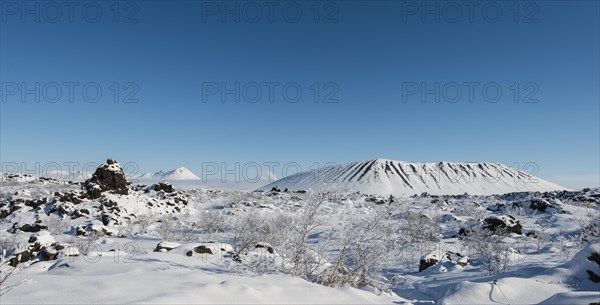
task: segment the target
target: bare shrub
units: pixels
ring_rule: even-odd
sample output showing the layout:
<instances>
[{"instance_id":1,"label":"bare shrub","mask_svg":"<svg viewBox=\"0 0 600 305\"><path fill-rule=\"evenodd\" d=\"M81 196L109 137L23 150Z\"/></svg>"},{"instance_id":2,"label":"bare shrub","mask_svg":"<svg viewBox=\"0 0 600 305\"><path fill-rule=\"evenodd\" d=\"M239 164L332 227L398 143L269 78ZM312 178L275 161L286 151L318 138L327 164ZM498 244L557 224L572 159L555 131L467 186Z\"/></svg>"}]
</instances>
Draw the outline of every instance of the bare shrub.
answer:
<instances>
[{"instance_id":1,"label":"bare shrub","mask_svg":"<svg viewBox=\"0 0 600 305\"><path fill-rule=\"evenodd\" d=\"M347 224L341 232L336 237L336 243L339 247L334 255L331 266L318 276L318 282L324 285L335 287L341 287L345 286L358 287L370 286L384 289L381 279L383 266L394 256L395 240L398 229L398 222L392 219L392 212L387 208L381 208L366 217L355 218Z\"/></svg>"},{"instance_id":2,"label":"bare shrub","mask_svg":"<svg viewBox=\"0 0 600 305\"><path fill-rule=\"evenodd\" d=\"M227 223L224 215L219 211L207 211L201 214L197 225L203 233L209 234L213 234L222 233L226 231L227 227Z\"/></svg>"},{"instance_id":3,"label":"bare shrub","mask_svg":"<svg viewBox=\"0 0 600 305\"><path fill-rule=\"evenodd\" d=\"M472 251L475 256L483 265L486 270L491 274L502 273L506 271L509 266L512 257L516 254L509 241L507 241L507 237L509 234L505 229L497 228L494 232L481 226L470 227L467 237L463 240Z\"/></svg>"},{"instance_id":4,"label":"bare shrub","mask_svg":"<svg viewBox=\"0 0 600 305\"><path fill-rule=\"evenodd\" d=\"M8 265L7 261L0 261L0 296L3 296L11 290L19 286L25 284L26 280L21 281L14 284L8 284L8 280L18 271L18 267L13 267Z\"/></svg>"},{"instance_id":5,"label":"bare shrub","mask_svg":"<svg viewBox=\"0 0 600 305\"><path fill-rule=\"evenodd\" d=\"M158 225L156 229L156 232L160 238L164 241L170 241L174 239L176 237L178 225L177 224L177 219L176 219L172 217L165 217L160 220Z\"/></svg>"},{"instance_id":6,"label":"bare shrub","mask_svg":"<svg viewBox=\"0 0 600 305\"><path fill-rule=\"evenodd\" d=\"M99 249L97 245L98 240L106 235L103 232L99 231L93 231L83 238L79 240L79 249L82 255L87 256L91 253L89 252L93 250L99 251Z\"/></svg>"},{"instance_id":7,"label":"bare shrub","mask_svg":"<svg viewBox=\"0 0 600 305\"><path fill-rule=\"evenodd\" d=\"M14 253L14 252L19 250L22 245L21 244L17 242L17 234L3 234L3 235L0 239L0 258L4 259L4 258L8 257Z\"/></svg>"},{"instance_id":8,"label":"bare shrub","mask_svg":"<svg viewBox=\"0 0 600 305\"><path fill-rule=\"evenodd\" d=\"M581 229L577 237L578 242L580 249L589 244L596 244L600 243L600 224L598 220L600 217L600 205L597 205L594 211L589 211L585 218L578 219Z\"/></svg>"},{"instance_id":9,"label":"bare shrub","mask_svg":"<svg viewBox=\"0 0 600 305\"><path fill-rule=\"evenodd\" d=\"M138 227L138 233L142 234L147 232L150 226L156 222L156 218L154 215L150 214L143 214L139 216L138 215L135 223Z\"/></svg>"},{"instance_id":10,"label":"bare shrub","mask_svg":"<svg viewBox=\"0 0 600 305\"><path fill-rule=\"evenodd\" d=\"M292 215L281 212L275 213L259 210L249 209L232 217L229 231L230 239L237 255L246 267L252 266L254 270L260 273L266 270L274 270L275 263L272 257L251 257L247 260L243 256L253 251L259 242L269 243L280 255L281 263L277 269L283 272L306 279L315 280L318 269L326 262L320 253L318 247L311 248L308 242L310 234L319 224L319 209L328 197L329 193L320 193L308 196L299 215Z\"/></svg>"},{"instance_id":11,"label":"bare shrub","mask_svg":"<svg viewBox=\"0 0 600 305\"><path fill-rule=\"evenodd\" d=\"M293 223L293 227L290 231L290 237L288 241L291 267L291 275L298 276L309 279L321 264L320 258L316 257L313 252L309 251L307 244L309 233L315 229L319 225L318 216L320 209L327 198L331 195L330 192L322 192L324 193L311 194L305 203L304 210L301 216L295 219Z\"/></svg>"},{"instance_id":12,"label":"bare shrub","mask_svg":"<svg viewBox=\"0 0 600 305\"><path fill-rule=\"evenodd\" d=\"M405 241L414 245L422 245L427 248L440 241L441 230L440 225L440 220L432 217L426 214L419 213L409 210L405 210L402 214L402 223L399 230L402 232L402 237Z\"/></svg>"},{"instance_id":13,"label":"bare shrub","mask_svg":"<svg viewBox=\"0 0 600 305\"><path fill-rule=\"evenodd\" d=\"M46 222L46 224L51 234L56 235L61 235L70 230L71 226L71 222L70 219L66 218L65 219L61 219L57 216L50 216Z\"/></svg>"},{"instance_id":14,"label":"bare shrub","mask_svg":"<svg viewBox=\"0 0 600 305\"><path fill-rule=\"evenodd\" d=\"M550 237L552 236L548 233L548 229L550 224L548 221L540 221L539 224L540 228L535 232L536 246L536 251L540 251L544 245L550 241Z\"/></svg>"},{"instance_id":15,"label":"bare shrub","mask_svg":"<svg viewBox=\"0 0 600 305\"><path fill-rule=\"evenodd\" d=\"M253 250L257 243L261 241L265 241L265 238L270 235L269 220L266 216L255 210L250 210L237 215L233 218L231 230L231 241L235 251L238 254L244 254L251 250Z\"/></svg>"}]
</instances>

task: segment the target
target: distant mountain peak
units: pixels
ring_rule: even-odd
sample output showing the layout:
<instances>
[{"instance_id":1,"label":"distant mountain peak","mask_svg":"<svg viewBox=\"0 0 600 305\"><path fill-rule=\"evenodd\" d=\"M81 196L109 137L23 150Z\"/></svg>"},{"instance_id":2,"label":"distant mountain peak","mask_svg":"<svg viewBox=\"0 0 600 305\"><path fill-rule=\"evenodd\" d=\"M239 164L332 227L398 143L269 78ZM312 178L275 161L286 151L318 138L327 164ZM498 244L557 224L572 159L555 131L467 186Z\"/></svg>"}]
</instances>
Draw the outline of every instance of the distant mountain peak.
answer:
<instances>
[{"instance_id":1,"label":"distant mountain peak","mask_svg":"<svg viewBox=\"0 0 600 305\"><path fill-rule=\"evenodd\" d=\"M160 180L200 180L200 178L191 171L185 167L179 167L172 170L167 171L161 170L154 173L148 173L138 176L139 179Z\"/></svg>"}]
</instances>

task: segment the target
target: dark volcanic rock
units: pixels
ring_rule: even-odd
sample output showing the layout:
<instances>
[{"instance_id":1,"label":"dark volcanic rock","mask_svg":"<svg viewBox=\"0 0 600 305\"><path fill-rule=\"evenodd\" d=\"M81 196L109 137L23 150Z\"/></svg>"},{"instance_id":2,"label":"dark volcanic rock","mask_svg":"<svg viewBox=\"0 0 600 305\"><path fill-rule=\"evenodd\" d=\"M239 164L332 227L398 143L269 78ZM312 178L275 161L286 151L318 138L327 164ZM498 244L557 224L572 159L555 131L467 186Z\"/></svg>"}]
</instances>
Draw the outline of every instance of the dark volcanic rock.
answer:
<instances>
[{"instance_id":1,"label":"dark volcanic rock","mask_svg":"<svg viewBox=\"0 0 600 305\"><path fill-rule=\"evenodd\" d=\"M46 198L42 198L44 199L34 200L26 200L24 204L27 206L34 208L34 209L40 206L45 204L46 202Z\"/></svg>"},{"instance_id":2,"label":"dark volcanic rock","mask_svg":"<svg viewBox=\"0 0 600 305\"><path fill-rule=\"evenodd\" d=\"M588 274L590 280L595 283L600 283L600 276L596 274L592 271L590 270L586 270L586 271Z\"/></svg>"},{"instance_id":3,"label":"dark volcanic rock","mask_svg":"<svg viewBox=\"0 0 600 305\"><path fill-rule=\"evenodd\" d=\"M426 269L435 265L439 262L439 259L434 255L427 255L429 256L422 257L420 260L419 268L419 272L421 272Z\"/></svg>"},{"instance_id":4,"label":"dark volcanic rock","mask_svg":"<svg viewBox=\"0 0 600 305\"><path fill-rule=\"evenodd\" d=\"M85 209L74 210L71 216L72 219L76 219L81 217L85 217L89 215L90 214L89 210L84 208Z\"/></svg>"},{"instance_id":5,"label":"dark volcanic rock","mask_svg":"<svg viewBox=\"0 0 600 305\"><path fill-rule=\"evenodd\" d=\"M163 191L166 193L172 193L175 191L173 187L170 183L163 182L159 182L159 183L153 185L153 190L158 192L159 191Z\"/></svg>"},{"instance_id":6,"label":"dark volcanic rock","mask_svg":"<svg viewBox=\"0 0 600 305\"><path fill-rule=\"evenodd\" d=\"M57 197L58 201L67 202L71 202L75 204L79 204L88 196L84 193L78 192L71 192L63 194L59 193L60 192L55 192L55 197Z\"/></svg>"},{"instance_id":7,"label":"dark volcanic rock","mask_svg":"<svg viewBox=\"0 0 600 305\"><path fill-rule=\"evenodd\" d=\"M545 212L548 207L550 207L550 206L549 202L543 199L535 198L530 201L530 203L529 207L532 209L537 210L541 212Z\"/></svg>"},{"instance_id":8,"label":"dark volcanic rock","mask_svg":"<svg viewBox=\"0 0 600 305\"><path fill-rule=\"evenodd\" d=\"M185 197L179 195L175 197L174 198L175 203L181 203L185 205L187 205L188 201Z\"/></svg>"},{"instance_id":9,"label":"dark volcanic rock","mask_svg":"<svg viewBox=\"0 0 600 305\"><path fill-rule=\"evenodd\" d=\"M49 245L42 247L40 254L42 260L48 261L51 260L55 260L58 258L60 249L61 251L65 247L56 243L51 244L53 245Z\"/></svg>"},{"instance_id":10,"label":"dark volcanic rock","mask_svg":"<svg viewBox=\"0 0 600 305\"><path fill-rule=\"evenodd\" d=\"M596 252L592 252L587 258L588 261L593 262L597 265L598 268L594 268L599 270L595 272L591 270L586 270L588 277L592 282L596 283L600 283L600 275L598 274L600 270L600 253Z\"/></svg>"},{"instance_id":11,"label":"dark volcanic rock","mask_svg":"<svg viewBox=\"0 0 600 305\"><path fill-rule=\"evenodd\" d=\"M600 254L595 252L591 254L587 259L596 263L600 268Z\"/></svg>"},{"instance_id":12,"label":"dark volcanic rock","mask_svg":"<svg viewBox=\"0 0 600 305\"><path fill-rule=\"evenodd\" d=\"M106 214L102 214L100 218L101 218L100 220L102 221L103 225L107 226L109 223L111 219L111 216Z\"/></svg>"},{"instance_id":13,"label":"dark volcanic rock","mask_svg":"<svg viewBox=\"0 0 600 305\"><path fill-rule=\"evenodd\" d=\"M30 261L36 258L36 255L29 250L24 251L14 255L9 261L9 265L13 267L15 267L20 263L22 263Z\"/></svg>"},{"instance_id":14,"label":"dark volcanic rock","mask_svg":"<svg viewBox=\"0 0 600 305\"><path fill-rule=\"evenodd\" d=\"M490 230L496 232L501 229L503 229L510 233L522 234L522 226L516 218L511 215L505 215L501 216L495 216L489 217L484 220L486 224L485 223L485 228Z\"/></svg>"},{"instance_id":15,"label":"dark volcanic rock","mask_svg":"<svg viewBox=\"0 0 600 305\"><path fill-rule=\"evenodd\" d=\"M256 249L260 248L264 248L269 252L267 253L273 254L274 252L274 250L272 246L266 243L257 243L255 247Z\"/></svg>"},{"instance_id":16,"label":"dark volcanic rock","mask_svg":"<svg viewBox=\"0 0 600 305\"><path fill-rule=\"evenodd\" d=\"M112 236L112 231L107 230L105 226L95 226L91 224L86 224L88 225L82 225L72 228L71 232L77 236L89 236L93 234L97 234L100 236Z\"/></svg>"},{"instance_id":17,"label":"dark volcanic rock","mask_svg":"<svg viewBox=\"0 0 600 305\"><path fill-rule=\"evenodd\" d=\"M87 236L89 234L86 226L79 226L75 228L75 235L78 236Z\"/></svg>"},{"instance_id":18,"label":"dark volcanic rock","mask_svg":"<svg viewBox=\"0 0 600 305\"><path fill-rule=\"evenodd\" d=\"M84 187L89 197L93 199L99 198L103 192L108 191L117 194L128 195L128 189L123 168L114 160L108 158L107 163L98 167L90 179L86 180L84 184Z\"/></svg>"},{"instance_id":19,"label":"dark volcanic rock","mask_svg":"<svg viewBox=\"0 0 600 305\"><path fill-rule=\"evenodd\" d=\"M38 232L42 230L48 229L48 227L46 226L41 225L37 224L29 225L31 224L26 224L18 228L17 229L22 231L31 233Z\"/></svg>"},{"instance_id":20,"label":"dark volcanic rock","mask_svg":"<svg viewBox=\"0 0 600 305\"><path fill-rule=\"evenodd\" d=\"M381 196L378 196L372 195L365 198L365 202L371 202L377 204L384 204L387 202L385 198Z\"/></svg>"},{"instance_id":21,"label":"dark volcanic rock","mask_svg":"<svg viewBox=\"0 0 600 305\"><path fill-rule=\"evenodd\" d=\"M162 242L158 243L154 251L155 252L160 252L163 250L169 251L179 246L179 244L165 242Z\"/></svg>"},{"instance_id":22,"label":"dark volcanic rock","mask_svg":"<svg viewBox=\"0 0 600 305\"><path fill-rule=\"evenodd\" d=\"M213 252L211 248L209 247L203 246L205 245L201 245L196 247L195 246L194 250L196 253L203 254L213 254Z\"/></svg>"}]
</instances>

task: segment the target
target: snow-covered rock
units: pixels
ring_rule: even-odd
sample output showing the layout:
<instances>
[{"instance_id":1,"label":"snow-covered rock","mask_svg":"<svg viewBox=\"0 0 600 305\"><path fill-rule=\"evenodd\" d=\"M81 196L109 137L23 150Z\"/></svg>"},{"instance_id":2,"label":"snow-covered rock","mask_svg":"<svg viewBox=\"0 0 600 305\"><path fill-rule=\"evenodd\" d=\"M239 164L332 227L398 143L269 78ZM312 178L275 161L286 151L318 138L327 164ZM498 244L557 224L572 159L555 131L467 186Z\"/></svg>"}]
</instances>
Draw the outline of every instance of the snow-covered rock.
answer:
<instances>
[{"instance_id":1,"label":"snow-covered rock","mask_svg":"<svg viewBox=\"0 0 600 305\"><path fill-rule=\"evenodd\" d=\"M116 194L128 195L128 188L123 169L117 161L110 159L108 159L106 164L99 166L91 178L85 181L84 185L89 197L93 199L101 196L102 192L109 191Z\"/></svg>"},{"instance_id":2,"label":"snow-covered rock","mask_svg":"<svg viewBox=\"0 0 600 305\"><path fill-rule=\"evenodd\" d=\"M492 215L484 220L486 224L486 228L490 230L495 231L502 229L507 231L509 233L522 234L522 226L518 220L514 216L510 215Z\"/></svg>"}]
</instances>

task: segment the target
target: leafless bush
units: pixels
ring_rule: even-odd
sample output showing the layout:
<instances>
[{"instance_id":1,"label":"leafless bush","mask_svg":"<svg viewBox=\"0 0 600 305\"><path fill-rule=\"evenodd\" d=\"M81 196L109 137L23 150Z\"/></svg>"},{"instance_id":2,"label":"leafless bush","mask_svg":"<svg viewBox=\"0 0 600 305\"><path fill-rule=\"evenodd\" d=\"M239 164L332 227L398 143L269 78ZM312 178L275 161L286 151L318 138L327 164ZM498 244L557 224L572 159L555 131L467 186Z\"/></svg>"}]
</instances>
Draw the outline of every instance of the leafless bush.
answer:
<instances>
[{"instance_id":1,"label":"leafless bush","mask_svg":"<svg viewBox=\"0 0 600 305\"><path fill-rule=\"evenodd\" d=\"M413 244L422 245L426 247L439 242L440 240L441 229L439 225L440 221L437 217L433 218L429 215L415 212L406 209L402 214L402 223L400 227L403 239L407 242Z\"/></svg>"},{"instance_id":2,"label":"leafless bush","mask_svg":"<svg viewBox=\"0 0 600 305\"><path fill-rule=\"evenodd\" d=\"M61 219L57 216L50 216L47 221L46 223L51 234L56 235L61 235L70 230L71 226L70 219L66 218L65 219Z\"/></svg>"},{"instance_id":3,"label":"leafless bush","mask_svg":"<svg viewBox=\"0 0 600 305\"><path fill-rule=\"evenodd\" d=\"M470 227L467 237L463 240L483 265L490 274L502 273L506 271L511 261L511 258L516 254L510 243L506 239L509 234L505 229L498 228L494 231L488 229L481 226Z\"/></svg>"},{"instance_id":4,"label":"leafless bush","mask_svg":"<svg viewBox=\"0 0 600 305\"><path fill-rule=\"evenodd\" d=\"M384 288L380 280L382 268L394 254L395 240L398 229L398 222L391 218L392 214L388 208L382 207L366 217L356 218L349 222L336 238L336 243L339 247L335 253L331 266L318 276L318 282L325 285L335 287L341 287L345 286L358 287L370 286L380 288Z\"/></svg>"},{"instance_id":5,"label":"leafless bush","mask_svg":"<svg viewBox=\"0 0 600 305\"><path fill-rule=\"evenodd\" d=\"M291 270L291 275L307 278L311 277L321 264L321 260L317 257L308 249L307 244L309 233L315 229L319 224L318 214L324 202L331 194L328 192L311 194L305 203L304 210L301 216L297 218L293 223L293 227L290 231L289 239L287 243L290 256Z\"/></svg>"},{"instance_id":6,"label":"leafless bush","mask_svg":"<svg viewBox=\"0 0 600 305\"><path fill-rule=\"evenodd\" d=\"M203 233L210 234L223 233L227 228L227 223L224 215L219 211L208 211L201 214L198 222L198 226Z\"/></svg>"},{"instance_id":7,"label":"leafless bush","mask_svg":"<svg viewBox=\"0 0 600 305\"><path fill-rule=\"evenodd\" d=\"M258 242L265 241L265 238L270 235L269 218L255 210L250 210L235 216L232 221L231 234L231 241L235 251L238 254L244 254L248 251L253 249Z\"/></svg>"},{"instance_id":8,"label":"leafless bush","mask_svg":"<svg viewBox=\"0 0 600 305\"><path fill-rule=\"evenodd\" d=\"M82 255L86 256L94 249L98 251L99 249L96 244L100 238L104 237L104 233L100 231L92 231L86 236L79 241L79 249Z\"/></svg>"},{"instance_id":9,"label":"leafless bush","mask_svg":"<svg viewBox=\"0 0 600 305\"><path fill-rule=\"evenodd\" d=\"M17 241L17 234L3 234L3 235L0 239L0 258L4 259L5 258L9 256L15 251L19 250L20 246L21 246Z\"/></svg>"},{"instance_id":10,"label":"leafless bush","mask_svg":"<svg viewBox=\"0 0 600 305\"><path fill-rule=\"evenodd\" d=\"M150 214L143 214L139 216L138 216L136 221L135 223L138 227L138 232L141 233L147 233L148 230L150 226L156 222L156 218L154 215Z\"/></svg>"},{"instance_id":11,"label":"leafless bush","mask_svg":"<svg viewBox=\"0 0 600 305\"><path fill-rule=\"evenodd\" d=\"M594 211L589 211L587 216L578 220L581 230L577 236L579 247L582 248L586 245L591 244L595 244L600 243L600 224L598 220L600 217L600 205L598 205Z\"/></svg>"},{"instance_id":12,"label":"leafless bush","mask_svg":"<svg viewBox=\"0 0 600 305\"><path fill-rule=\"evenodd\" d=\"M479 208L479 205L473 202L459 202L461 203L456 203L456 207L453 209L452 213L456 216L467 216L476 218L481 219L484 217L484 213L483 209Z\"/></svg>"},{"instance_id":13,"label":"leafless bush","mask_svg":"<svg viewBox=\"0 0 600 305\"><path fill-rule=\"evenodd\" d=\"M192 225L179 226L179 228L175 230L174 239L174 240L183 242L187 242L196 241L197 239L197 235L198 233L196 229L195 223L190 224Z\"/></svg>"},{"instance_id":14,"label":"leafless bush","mask_svg":"<svg viewBox=\"0 0 600 305\"><path fill-rule=\"evenodd\" d=\"M268 220L269 224L269 229L266 236L264 240L269 242L272 246L277 248L281 248L286 246L290 235L293 229L293 224L297 222L296 216L283 212L279 212L270 215Z\"/></svg>"},{"instance_id":15,"label":"leafless bush","mask_svg":"<svg viewBox=\"0 0 600 305\"><path fill-rule=\"evenodd\" d=\"M160 220L160 221L156 229L156 232L160 238L164 241L169 241L176 237L177 233L177 220L174 218L169 217L165 217Z\"/></svg>"},{"instance_id":16,"label":"leafless bush","mask_svg":"<svg viewBox=\"0 0 600 305\"><path fill-rule=\"evenodd\" d=\"M13 284L8 284L8 280L17 272L18 268L16 267L9 266L6 261L0 261L0 296L3 296L11 290L25 283L27 281L21 281L17 283Z\"/></svg>"},{"instance_id":17,"label":"leafless bush","mask_svg":"<svg viewBox=\"0 0 600 305\"><path fill-rule=\"evenodd\" d=\"M536 246L536 251L540 251L541 249L546 243L550 241L550 237L551 237L547 230L548 230L549 224L547 221L540 221L539 224L539 229L535 232Z\"/></svg>"},{"instance_id":18,"label":"leafless bush","mask_svg":"<svg viewBox=\"0 0 600 305\"><path fill-rule=\"evenodd\" d=\"M575 251L578 249L576 249L577 241L577 237L575 236L570 236L561 230L560 230L557 237L556 242L557 240L559 250L566 260L570 259Z\"/></svg>"},{"instance_id":19,"label":"leafless bush","mask_svg":"<svg viewBox=\"0 0 600 305\"><path fill-rule=\"evenodd\" d=\"M232 217L231 224L229 230L230 240L238 256L247 255L260 242L267 242L281 254L281 263L278 270L292 275L307 279L315 279L318 268L325 263L324 258L319 254L318 247L311 249L308 240L310 234L319 224L319 209L328 197L329 193L320 193L308 196L299 215L292 215L281 212L273 213L265 211L250 209ZM249 261L244 263L246 267L253 265L260 272L273 269L275 262L267 257L250 257ZM270 264L268 269L265 264Z\"/></svg>"}]
</instances>

